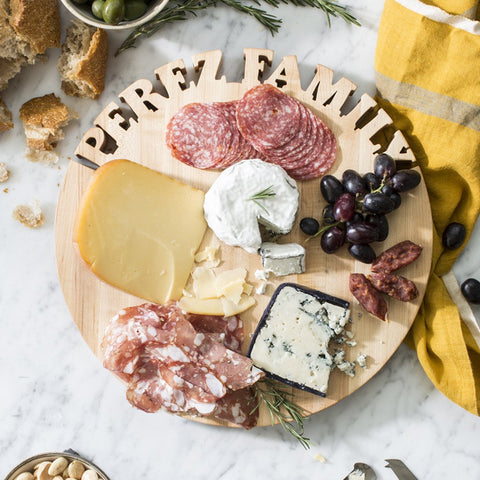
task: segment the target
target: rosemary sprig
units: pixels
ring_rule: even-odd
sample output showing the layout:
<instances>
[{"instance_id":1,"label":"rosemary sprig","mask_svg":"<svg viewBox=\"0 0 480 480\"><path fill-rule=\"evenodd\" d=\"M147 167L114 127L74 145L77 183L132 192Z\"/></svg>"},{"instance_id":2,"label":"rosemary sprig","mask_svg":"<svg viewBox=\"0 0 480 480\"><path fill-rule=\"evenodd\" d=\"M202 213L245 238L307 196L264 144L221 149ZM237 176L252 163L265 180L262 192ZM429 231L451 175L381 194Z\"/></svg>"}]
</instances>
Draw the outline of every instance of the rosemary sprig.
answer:
<instances>
[{"instance_id":1,"label":"rosemary sprig","mask_svg":"<svg viewBox=\"0 0 480 480\"><path fill-rule=\"evenodd\" d=\"M269 213L265 206L260 202L260 200L270 198L276 196L276 192L273 189L273 185L271 185L266 188L265 189L260 191L248 198L248 200L252 200L253 201L268 214Z\"/></svg>"},{"instance_id":2,"label":"rosemary sprig","mask_svg":"<svg viewBox=\"0 0 480 480\"><path fill-rule=\"evenodd\" d=\"M219 5L224 5L251 16L269 30L272 35L278 32L282 24L282 20L276 16L259 7L263 4L276 8L283 4L290 4L301 7L310 7L318 9L325 13L329 28L331 24L331 17L341 17L345 22L360 26L358 20L350 13L346 7L332 0L170 0L166 7L162 10L151 20L133 30L120 46L115 55L135 46L136 40L143 36L150 37L168 23L187 19L189 14L196 16L198 11Z\"/></svg>"},{"instance_id":3,"label":"rosemary sprig","mask_svg":"<svg viewBox=\"0 0 480 480\"><path fill-rule=\"evenodd\" d=\"M272 426L277 419L284 430L298 440L305 449L309 449L311 445L310 439L305 436L304 431L303 417L306 412L291 400L292 394L279 386L277 383L269 379L263 379L255 384L255 389L254 398L256 403L251 413L255 412L263 403L266 406L270 415Z\"/></svg>"},{"instance_id":4,"label":"rosemary sprig","mask_svg":"<svg viewBox=\"0 0 480 480\"><path fill-rule=\"evenodd\" d=\"M313 7L322 10L326 15L328 26L331 27L331 17L338 17L343 19L347 23L353 24L357 26L361 26L357 18L350 13L349 12L347 7L342 5L337 2L329 0L262 0L275 7L278 7L280 3L289 4L302 7Z\"/></svg>"},{"instance_id":5,"label":"rosemary sprig","mask_svg":"<svg viewBox=\"0 0 480 480\"><path fill-rule=\"evenodd\" d=\"M163 9L151 20L133 30L122 43L116 52L115 56L127 49L134 47L137 39L143 36L150 37L167 24L175 21L186 20L188 14L192 14L196 16L197 11L205 9L211 6L216 6L216 0L171 0L164 9Z\"/></svg>"}]
</instances>

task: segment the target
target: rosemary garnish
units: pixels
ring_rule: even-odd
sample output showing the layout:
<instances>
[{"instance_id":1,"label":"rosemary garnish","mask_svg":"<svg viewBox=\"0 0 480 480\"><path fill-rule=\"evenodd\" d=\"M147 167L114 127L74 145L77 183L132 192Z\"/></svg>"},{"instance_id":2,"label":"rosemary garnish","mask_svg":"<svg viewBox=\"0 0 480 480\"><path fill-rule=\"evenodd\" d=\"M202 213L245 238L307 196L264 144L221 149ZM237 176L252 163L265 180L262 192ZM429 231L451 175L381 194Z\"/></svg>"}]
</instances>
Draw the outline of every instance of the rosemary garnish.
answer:
<instances>
[{"instance_id":1,"label":"rosemary garnish","mask_svg":"<svg viewBox=\"0 0 480 480\"><path fill-rule=\"evenodd\" d=\"M276 16L259 7L263 4L277 8L282 4L291 4L301 7L311 7L319 9L325 13L328 26L331 27L331 17L341 17L345 22L360 26L358 20L350 13L346 7L332 0L170 0L166 7L159 12L153 19L134 29L123 42L117 51L116 55L129 48L134 47L137 39L143 36L150 37L165 25L172 22L186 19L189 14L196 16L197 11L220 5L229 7L253 17L274 35L281 28L282 20Z\"/></svg>"},{"instance_id":2,"label":"rosemary garnish","mask_svg":"<svg viewBox=\"0 0 480 480\"><path fill-rule=\"evenodd\" d=\"M253 201L268 214L269 213L265 206L260 202L260 200L270 198L276 196L276 192L273 189L273 185L271 185L266 188L265 189L260 191L248 198L248 200L252 200Z\"/></svg>"},{"instance_id":3,"label":"rosemary garnish","mask_svg":"<svg viewBox=\"0 0 480 480\"><path fill-rule=\"evenodd\" d=\"M311 235L306 238L304 243L307 243L310 239L318 237L319 235L323 233L330 228L336 226L340 225L343 222L332 222L334 223L326 224L322 225L319 229L315 234Z\"/></svg>"},{"instance_id":4,"label":"rosemary garnish","mask_svg":"<svg viewBox=\"0 0 480 480\"><path fill-rule=\"evenodd\" d=\"M256 404L251 413L255 412L259 408L261 404L265 405L270 415L272 425L274 425L276 420L278 421L284 430L298 440L305 449L309 449L311 445L310 439L305 436L304 431L303 416L307 413L300 407L291 400L293 394L282 388L275 382L269 379L263 379L255 384L254 392L254 397Z\"/></svg>"}]
</instances>

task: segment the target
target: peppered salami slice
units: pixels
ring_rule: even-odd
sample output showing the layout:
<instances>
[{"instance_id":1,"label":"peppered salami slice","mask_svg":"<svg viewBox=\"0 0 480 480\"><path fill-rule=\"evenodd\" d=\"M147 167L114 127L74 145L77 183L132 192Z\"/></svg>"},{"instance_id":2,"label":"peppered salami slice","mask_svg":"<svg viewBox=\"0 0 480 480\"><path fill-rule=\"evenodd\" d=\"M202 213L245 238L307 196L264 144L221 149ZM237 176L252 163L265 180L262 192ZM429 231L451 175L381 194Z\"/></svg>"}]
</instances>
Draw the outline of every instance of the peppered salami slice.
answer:
<instances>
[{"instance_id":1,"label":"peppered salami slice","mask_svg":"<svg viewBox=\"0 0 480 480\"><path fill-rule=\"evenodd\" d=\"M220 169L226 168L244 159L257 158L261 158L261 154L255 150L255 149L241 134L236 122L236 112L238 104L238 101L232 101L228 102L219 102L215 104L218 108L222 110L227 120L232 125L232 141L228 152L223 159L216 167Z\"/></svg>"},{"instance_id":2,"label":"peppered salami slice","mask_svg":"<svg viewBox=\"0 0 480 480\"><path fill-rule=\"evenodd\" d=\"M308 116L312 125L310 133L306 140L306 141L302 148L291 154L286 160L288 163L284 167L291 176L301 170L311 165L312 159L316 156L317 152L323 148L325 138L325 130L323 125L315 115L310 111L308 111Z\"/></svg>"},{"instance_id":3,"label":"peppered salami slice","mask_svg":"<svg viewBox=\"0 0 480 480\"><path fill-rule=\"evenodd\" d=\"M229 121L224 109L215 103L192 103L185 106L171 118L166 130L166 143L175 158L188 165L201 169L216 168L225 161L225 157L229 155L232 143L236 134L235 124Z\"/></svg>"},{"instance_id":4,"label":"peppered salami slice","mask_svg":"<svg viewBox=\"0 0 480 480\"><path fill-rule=\"evenodd\" d=\"M281 146L273 148L267 148L262 151L268 161L279 165L288 167L294 162L297 155L305 150L305 149L312 140L312 134L315 126L309 111L299 101L300 117L300 127L296 135L287 143Z\"/></svg>"},{"instance_id":5,"label":"peppered salami slice","mask_svg":"<svg viewBox=\"0 0 480 480\"><path fill-rule=\"evenodd\" d=\"M295 179L304 181L320 177L328 172L335 162L337 151L337 141L332 131L322 122L320 128L322 128L324 132L322 145L311 154L308 158L308 162L303 166L288 172Z\"/></svg>"},{"instance_id":6,"label":"peppered salami slice","mask_svg":"<svg viewBox=\"0 0 480 480\"><path fill-rule=\"evenodd\" d=\"M245 139L257 150L262 153L269 148L277 148L287 143L296 136L301 126L301 115L299 103L278 89L269 84L261 84L247 91L238 104L236 115L238 128Z\"/></svg>"}]
</instances>

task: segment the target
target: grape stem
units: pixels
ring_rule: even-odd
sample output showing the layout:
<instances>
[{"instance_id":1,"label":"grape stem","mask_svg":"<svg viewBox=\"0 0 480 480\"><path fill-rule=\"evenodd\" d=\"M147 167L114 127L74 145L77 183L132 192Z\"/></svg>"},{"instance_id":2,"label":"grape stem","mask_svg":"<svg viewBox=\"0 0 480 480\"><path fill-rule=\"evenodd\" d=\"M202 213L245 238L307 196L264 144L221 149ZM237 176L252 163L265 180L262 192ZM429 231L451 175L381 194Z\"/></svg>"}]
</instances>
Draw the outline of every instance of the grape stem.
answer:
<instances>
[{"instance_id":1,"label":"grape stem","mask_svg":"<svg viewBox=\"0 0 480 480\"><path fill-rule=\"evenodd\" d=\"M341 225L339 224L343 223L338 221L331 224L323 224L315 234L308 237L306 239L304 243L305 244L311 239L316 237L323 233L330 228L336 226Z\"/></svg>"}]
</instances>

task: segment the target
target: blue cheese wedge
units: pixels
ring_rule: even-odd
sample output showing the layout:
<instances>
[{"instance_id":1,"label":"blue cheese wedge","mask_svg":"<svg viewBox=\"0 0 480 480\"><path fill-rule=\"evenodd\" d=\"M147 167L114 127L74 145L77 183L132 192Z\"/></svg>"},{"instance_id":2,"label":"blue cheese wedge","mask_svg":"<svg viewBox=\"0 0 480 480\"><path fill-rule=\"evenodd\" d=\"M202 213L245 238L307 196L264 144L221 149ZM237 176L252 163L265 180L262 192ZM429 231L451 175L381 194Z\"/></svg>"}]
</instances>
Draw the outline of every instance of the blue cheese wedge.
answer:
<instances>
[{"instance_id":1,"label":"blue cheese wedge","mask_svg":"<svg viewBox=\"0 0 480 480\"><path fill-rule=\"evenodd\" d=\"M241 247L251 253L256 253L260 247L262 242L259 224L276 234L286 234L292 229L298 208L299 194L296 183L281 167L258 159L249 159L240 162L224 170L219 176L205 195L204 206L204 216L209 226L218 238L229 245Z\"/></svg>"},{"instance_id":2,"label":"blue cheese wedge","mask_svg":"<svg viewBox=\"0 0 480 480\"><path fill-rule=\"evenodd\" d=\"M255 333L248 353L254 364L275 378L294 386L322 396L326 396L330 373L335 364L334 360L328 349L330 340L335 336L340 324L344 325L349 316L349 303L344 301L295 284L286 283L279 286L264 314Z\"/></svg>"},{"instance_id":3,"label":"blue cheese wedge","mask_svg":"<svg viewBox=\"0 0 480 480\"><path fill-rule=\"evenodd\" d=\"M280 244L269 242L263 242L260 248L260 253L263 267L277 276L283 276L291 274L300 274L305 272L305 250L301 245L293 243L284 244Z\"/></svg>"}]
</instances>

